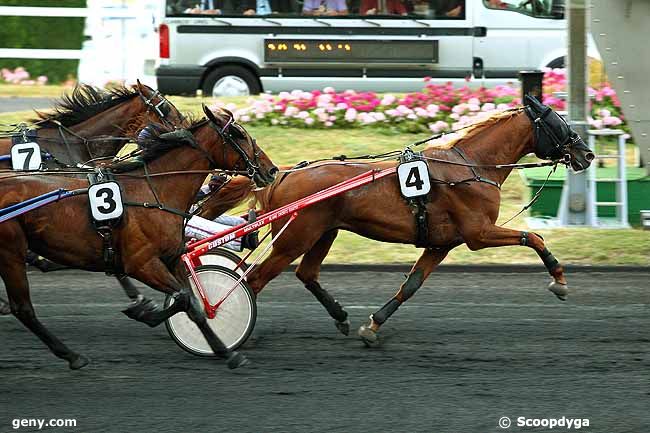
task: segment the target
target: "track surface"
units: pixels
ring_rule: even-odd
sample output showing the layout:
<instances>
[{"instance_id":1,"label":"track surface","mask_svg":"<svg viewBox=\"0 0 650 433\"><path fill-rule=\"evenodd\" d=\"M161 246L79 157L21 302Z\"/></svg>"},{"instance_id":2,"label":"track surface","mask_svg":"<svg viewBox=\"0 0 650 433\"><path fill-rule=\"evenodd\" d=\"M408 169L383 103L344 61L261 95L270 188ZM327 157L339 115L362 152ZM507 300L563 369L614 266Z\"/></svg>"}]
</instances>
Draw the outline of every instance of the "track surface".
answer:
<instances>
[{"instance_id":1,"label":"track surface","mask_svg":"<svg viewBox=\"0 0 650 433\"><path fill-rule=\"evenodd\" d=\"M30 97L11 97L7 98L0 98L0 112L4 112L25 111L35 109L46 109L52 106L52 98Z\"/></svg>"},{"instance_id":2,"label":"track surface","mask_svg":"<svg viewBox=\"0 0 650 433\"><path fill-rule=\"evenodd\" d=\"M650 311L649 305L650 273L574 273L568 277L574 293L563 304L545 289L548 277L543 273L434 273L424 288L383 327L383 347L366 350L355 336L340 336L326 314L290 273L283 274L260 295L257 328L243 350L253 364L231 372L219 361L194 357L177 348L162 326L152 330L121 315L125 299L113 280L98 274L67 271L50 274L30 273L37 312L48 327L75 349L91 357L94 363L80 372L71 372L13 318L0 316L0 432L10 431L13 418L77 418L77 429L48 428L43 431L120 432L390 432L498 432L497 420L504 415L514 419L510 431L547 431L540 428L516 428L516 417L589 418L590 426L581 431L644 433L650 429ZM355 334L358 326L392 294L403 278L397 273L323 273L322 282L349 310Z\"/></svg>"}]
</instances>

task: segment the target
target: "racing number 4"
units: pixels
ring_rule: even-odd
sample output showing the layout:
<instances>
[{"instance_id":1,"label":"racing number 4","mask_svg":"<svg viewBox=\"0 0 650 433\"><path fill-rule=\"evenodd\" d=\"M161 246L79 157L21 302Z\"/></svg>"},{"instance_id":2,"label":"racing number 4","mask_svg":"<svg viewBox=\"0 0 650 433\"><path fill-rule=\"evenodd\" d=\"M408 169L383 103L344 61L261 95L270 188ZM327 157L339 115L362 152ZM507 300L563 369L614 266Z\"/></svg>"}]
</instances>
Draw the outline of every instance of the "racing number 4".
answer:
<instances>
[{"instance_id":1,"label":"racing number 4","mask_svg":"<svg viewBox=\"0 0 650 433\"><path fill-rule=\"evenodd\" d=\"M427 163L422 160L416 160L403 163L398 166L397 171L399 184L402 195L407 198L418 197L426 195L430 192L431 187Z\"/></svg>"}]
</instances>

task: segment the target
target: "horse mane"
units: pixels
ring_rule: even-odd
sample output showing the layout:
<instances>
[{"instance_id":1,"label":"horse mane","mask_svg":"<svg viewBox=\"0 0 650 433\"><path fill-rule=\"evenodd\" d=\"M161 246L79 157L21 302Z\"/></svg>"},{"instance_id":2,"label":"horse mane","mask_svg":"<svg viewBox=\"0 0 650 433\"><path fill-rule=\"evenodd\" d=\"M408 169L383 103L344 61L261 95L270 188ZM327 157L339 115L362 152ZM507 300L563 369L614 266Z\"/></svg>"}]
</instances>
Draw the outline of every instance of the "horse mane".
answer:
<instances>
[{"instance_id":1,"label":"horse mane","mask_svg":"<svg viewBox=\"0 0 650 433\"><path fill-rule=\"evenodd\" d=\"M453 148L462 141L469 140L478 135L487 129L503 120L509 120L520 111L517 109L510 109L492 115L485 119L475 123L455 133L461 136L446 142L430 144L426 146L425 150L433 149L442 150L447 150Z\"/></svg>"},{"instance_id":2,"label":"horse mane","mask_svg":"<svg viewBox=\"0 0 650 433\"><path fill-rule=\"evenodd\" d=\"M54 102L53 112L42 112L36 111L37 117L30 122L56 121L67 127L78 124L104 111L138 95L137 89L130 88L123 86L119 86L106 90L97 88L90 85L82 84L76 86L70 94L66 94Z\"/></svg>"},{"instance_id":3,"label":"horse mane","mask_svg":"<svg viewBox=\"0 0 650 433\"><path fill-rule=\"evenodd\" d=\"M182 139L162 138L163 134L174 132L179 130L175 125L154 123L149 130L151 134L149 138L139 141L140 148L141 152L137 154L134 158L109 164L107 167L118 173L130 171L140 168L146 163L153 161L173 149L187 145L187 141ZM190 132L203 125L206 121L204 118L198 119L194 116L190 115L186 117L187 121L186 130Z\"/></svg>"}]
</instances>

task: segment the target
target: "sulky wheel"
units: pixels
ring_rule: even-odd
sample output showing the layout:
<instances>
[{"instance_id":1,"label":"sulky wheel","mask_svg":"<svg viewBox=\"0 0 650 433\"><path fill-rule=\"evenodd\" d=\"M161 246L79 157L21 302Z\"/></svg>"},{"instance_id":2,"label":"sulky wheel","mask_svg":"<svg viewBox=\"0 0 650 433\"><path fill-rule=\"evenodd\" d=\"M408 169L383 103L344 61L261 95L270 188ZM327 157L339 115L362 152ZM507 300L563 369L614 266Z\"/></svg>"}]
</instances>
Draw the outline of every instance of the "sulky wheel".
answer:
<instances>
[{"instance_id":1,"label":"sulky wheel","mask_svg":"<svg viewBox=\"0 0 650 433\"><path fill-rule=\"evenodd\" d=\"M208 318L209 325L228 348L232 350L236 349L248 339L254 327L256 319L256 303L254 294L244 280L235 286L240 276L231 270L224 267L212 265L204 265L196 268L196 273L202 285L211 304L214 304L230 291L234 286L235 288L217 310L216 315L213 319ZM176 343L185 350L195 355L202 356L213 356L213 353L198 328L188 317L185 313L179 313L166 320L167 330ZM166 307L173 303L173 298L169 295L164 303ZM190 283L195 295L198 297L197 291L191 278Z\"/></svg>"},{"instance_id":2,"label":"sulky wheel","mask_svg":"<svg viewBox=\"0 0 650 433\"><path fill-rule=\"evenodd\" d=\"M247 267L245 263L240 267L236 269L235 268L241 260L239 256L230 250L223 248L217 248L212 250L201 256L199 259L202 265L214 265L221 266L234 271L238 274L241 275Z\"/></svg>"}]
</instances>

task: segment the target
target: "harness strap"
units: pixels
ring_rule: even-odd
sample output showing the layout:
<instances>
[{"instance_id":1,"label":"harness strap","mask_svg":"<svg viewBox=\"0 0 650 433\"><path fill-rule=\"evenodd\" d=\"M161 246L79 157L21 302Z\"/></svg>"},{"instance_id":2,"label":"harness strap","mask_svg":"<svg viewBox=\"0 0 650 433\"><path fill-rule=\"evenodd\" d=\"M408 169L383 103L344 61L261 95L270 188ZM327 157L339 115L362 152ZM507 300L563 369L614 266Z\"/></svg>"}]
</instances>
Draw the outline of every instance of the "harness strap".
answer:
<instances>
[{"instance_id":1,"label":"harness strap","mask_svg":"<svg viewBox=\"0 0 650 433\"><path fill-rule=\"evenodd\" d=\"M127 206L140 207L151 209L157 209L177 215L182 217L186 219L191 219L194 215L191 213L189 213L172 208L170 208L160 203L138 202L130 202L124 201L123 205Z\"/></svg>"},{"instance_id":2,"label":"harness strap","mask_svg":"<svg viewBox=\"0 0 650 433\"><path fill-rule=\"evenodd\" d=\"M462 150L457 147L451 147L467 164L466 166L472 171L473 177L463 181L455 182L456 184L461 183L465 183L473 181L486 183L494 186L499 189L501 189L501 185L497 182L493 181L493 180L482 177L478 174L474 165L470 164L468 159Z\"/></svg>"},{"instance_id":3,"label":"harness strap","mask_svg":"<svg viewBox=\"0 0 650 433\"><path fill-rule=\"evenodd\" d=\"M106 226L97 227L96 229L101 238L102 237L104 269L105 274L109 276L116 275L116 252L113 245L113 236L112 238L113 228L107 224Z\"/></svg>"}]
</instances>

